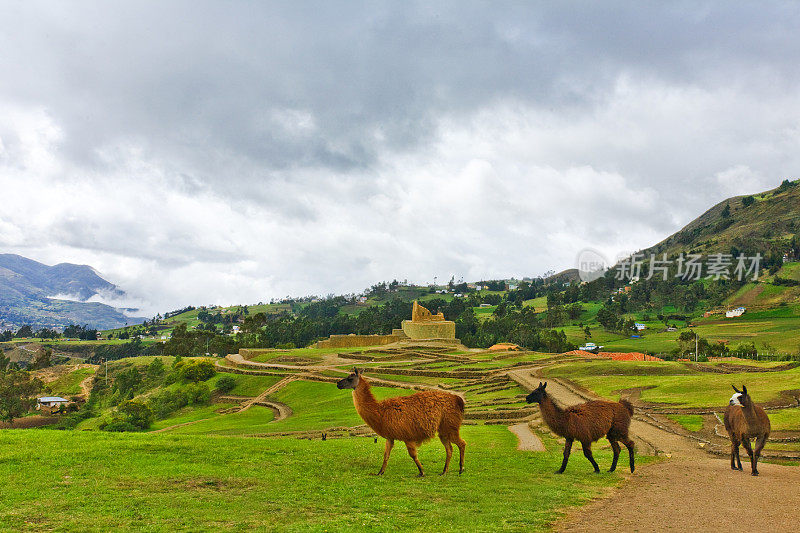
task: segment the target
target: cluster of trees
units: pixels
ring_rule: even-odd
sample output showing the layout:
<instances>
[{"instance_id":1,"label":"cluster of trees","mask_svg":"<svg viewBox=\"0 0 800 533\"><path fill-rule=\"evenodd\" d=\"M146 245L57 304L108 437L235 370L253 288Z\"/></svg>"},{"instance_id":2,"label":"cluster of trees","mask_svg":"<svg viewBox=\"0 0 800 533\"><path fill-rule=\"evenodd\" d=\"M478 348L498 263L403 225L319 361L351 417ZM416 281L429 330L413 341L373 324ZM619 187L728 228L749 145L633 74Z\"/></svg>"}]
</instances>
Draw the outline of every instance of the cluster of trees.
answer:
<instances>
[{"instance_id":1,"label":"cluster of trees","mask_svg":"<svg viewBox=\"0 0 800 533\"><path fill-rule=\"evenodd\" d=\"M0 420L10 422L28 412L36 403L35 395L43 389L44 385L42 381L31 376L29 372L20 369L5 356L2 350L0 350Z\"/></svg>"},{"instance_id":2,"label":"cluster of trees","mask_svg":"<svg viewBox=\"0 0 800 533\"><path fill-rule=\"evenodd\" d=\"M81 340L96 340L98 335L98 331L85 325L84 326L74 325L68 325L63 332L63 336L67 338L77 338Z\"/></svg>"},{"instance_id":3,"label":"cluster of trees","mask_svg":"<svg viewBox=\"0 0 800 533\"><path fill-rule=\"evenodd\" d=\"M88 328L88 326L71 325L66 327L62 333L50 328L44 327L36 330L30 325L23 325L14 332L7 330L0 332L0 342L8 342L15 338L38 338L43 339L74 338L78 338L82 340L97 340L97 330Z\"/></svg>"},{"instance_id":4,"label":"cluster of trees","mask_svg":"<svg viewBox=\"0 0 800 533\"><path fill-rule=\"evenodd\" d=\"M83 420L95 416L102 407L115 407L111 419L104 421L100 428L108 431L137 431L148 429L154 420L163 419L187 405L206 405L210 403L212 391L206 382L217 374L212 362L202 359L192 359L176 358L169 369L160 358L156 358L148 365L133 365L113 371L110 384L104 375L96 375L89 399L80 411L62 420L62 427L73 427ZM143 398L143 394L154 389L160 389ZM178 384L167 389L163 386Z\"/></svg>"}]
</instances>

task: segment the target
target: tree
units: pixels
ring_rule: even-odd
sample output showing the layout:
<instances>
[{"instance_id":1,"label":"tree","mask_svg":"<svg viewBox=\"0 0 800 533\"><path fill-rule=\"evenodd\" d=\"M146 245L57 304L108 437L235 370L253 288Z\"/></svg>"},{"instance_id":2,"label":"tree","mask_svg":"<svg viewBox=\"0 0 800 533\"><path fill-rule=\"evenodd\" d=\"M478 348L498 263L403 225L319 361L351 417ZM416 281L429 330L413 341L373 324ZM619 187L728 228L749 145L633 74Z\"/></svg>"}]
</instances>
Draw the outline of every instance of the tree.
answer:
<instances>
[{"instance_id":1,"label":"tree","mask_svg":"<svg viewBox=\"0 0 800 533\"><path fill-rule=\"evenodd\" d=\"M590 326L586 326L584 330L585 341L586 339L587 341L592 337L590 328L588 327Z\"/></svg>"},{"instance_id":2,"label":"tree","mask_svg":"<svg viewBox=\"0 0 800 533\"><path fill-rule=\"evenodd\" d=\"M223 376L216 382L215 389L223 393L228 393L234 389L236 385L236 379L231 376Z\"/></svg>"},{"instance_id":3,"label":"tree","mask_svg":"<svg viewBox=\"0 0 800 533\"><path fill-rule=\"evenodd\" d=\"M137 429L148 429L154 420L154 416L150 408L143 402L139 400L131 400L121 403L117 409L117 413L122 421L127 423Z\"/></svg>"},{"instance_id":4,"label":"tree","mask_svg":"<svg viewBox=\"0 0 800 533\"><path fill-rule=\"evenodd\" d=\"M24 325L19 328L15 334L15 338L24 338L33 337L34 334L31 325Z\"/></svg>"},{"instance_id":5,"label":"tree","mask_svg":"<svg viewBox=\"0 0 800 533\"><path fill-rule=\"evenodd\" d=\"M42 381L37 378L32 378L28 372L19 370L6 370L0 372L0 420L6 421L10 423L28 411L35 405L36 401L34 397L43 387Z\"/></svg>"},{"instance_id":6,"label":"tree","mask_svg":"<svg viewBox=\"0 0 800 533\"><path fill-rule=\"evenodd\" d=\"M51 366L52 362L52 350L49 348L45 348L45 349L38 351L35 357L31 363L31 369L40 369L45 368Z\"/></svg>"},{"instance_id":7,"label":"tree","mask_svg":"<svg viewBox=\"0 0 800 533\"><path fill-rule=\"evenodd\" d=\"M570 319L578 319L583 311L583 307L578 303L574 303L567 308L567 312Z\"/></svg>"},{"instance_id":8,"label":"tree","mask_svg":"<svg viewBox=\"0 0 800 533\"><path fill-rule=\"evenodd\" d=\"M743 207L748 207L752 205L755 201L754 197L752 195L742 198L742 203Z\"/></svg>"},{"instance_id":9,"label":"tree","mask_svg":"<svg viewBox=\"0 0 800 533\"><path fill-rule=\"evenodd\" d=\"M726 203L726 204L722 211L722 214L721 214L723 218L729 218L730 216L730 212L731 212L729 203Z\"/></svg>"},{"instance_id":10,"label":"tree","mask_svg":"<svg viewBox=\"0 0 800 533\"><path fill-rule=\"evenodd\" d=\"M215 366L211 361L205 360L193 360L188 362L183 363L179 370L182 378L187 381L195 382L206 381L216 374Z\"/></svg>"}]
</instances>

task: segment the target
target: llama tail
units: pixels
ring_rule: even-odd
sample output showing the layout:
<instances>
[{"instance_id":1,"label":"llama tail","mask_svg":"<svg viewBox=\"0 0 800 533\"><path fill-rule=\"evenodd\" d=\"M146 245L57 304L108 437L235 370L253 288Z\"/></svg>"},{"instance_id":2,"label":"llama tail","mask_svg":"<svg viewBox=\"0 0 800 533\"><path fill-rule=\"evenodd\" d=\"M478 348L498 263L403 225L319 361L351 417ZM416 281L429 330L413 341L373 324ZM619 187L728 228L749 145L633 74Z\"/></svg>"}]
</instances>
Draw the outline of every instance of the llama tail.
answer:
<instances>
[{"instance_id":1,"label":"llama tail","mask_svg":"<svg viewBox=\"0 0 800 533\"><path fill-rule=\"evenodd\" d=\"M631 416L634 412L634 408L632 404L629 400L625 399L622 399L618 402L623 405L630 414Z\"/></svg>"},{"instance_id":2,"label":"llama tail","mask_svg":"<svg viewBox=\"0 0 800 533\"><path fill-rule=\"evenodd\" d=\"M455 395L455 398L456 404L460 412L463 414L465 409L465 404L464 400L461 396Z\"/></svg>"}]
</instances>

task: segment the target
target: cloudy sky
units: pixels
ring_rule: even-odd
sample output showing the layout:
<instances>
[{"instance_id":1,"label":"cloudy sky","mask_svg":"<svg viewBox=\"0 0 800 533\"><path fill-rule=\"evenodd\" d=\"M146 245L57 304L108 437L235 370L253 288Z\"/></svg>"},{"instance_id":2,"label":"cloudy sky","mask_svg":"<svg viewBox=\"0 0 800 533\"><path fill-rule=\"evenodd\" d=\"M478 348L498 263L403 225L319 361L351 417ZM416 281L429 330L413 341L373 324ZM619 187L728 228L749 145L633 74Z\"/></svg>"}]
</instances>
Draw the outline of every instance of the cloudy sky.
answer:
<instances>
[{"instance_id":1,"label":"cloudy sky","mask_svg":"<svg viewBox=\"0 0 800 533\"><path fill-rule=\"evenodd\" d=\"M432 281L530 276L574 266L577 252L589 246L611 257L654 244L726 197L771 188L800 169L800 5L793 3L672 2L668 3L478 2L25 2L0 3L0 249L51 264L67 261L92 265L154 313L189 304L253 303L281 296L356 292L380 280Z\"/></svg>"}]
</instances>

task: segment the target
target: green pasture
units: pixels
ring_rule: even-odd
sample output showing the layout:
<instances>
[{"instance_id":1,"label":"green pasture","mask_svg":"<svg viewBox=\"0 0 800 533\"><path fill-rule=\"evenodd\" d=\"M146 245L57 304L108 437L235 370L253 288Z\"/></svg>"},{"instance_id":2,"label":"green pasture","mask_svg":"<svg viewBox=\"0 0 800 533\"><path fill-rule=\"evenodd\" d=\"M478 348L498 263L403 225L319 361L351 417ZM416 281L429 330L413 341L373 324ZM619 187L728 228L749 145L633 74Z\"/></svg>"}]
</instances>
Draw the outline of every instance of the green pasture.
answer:
<instances>
[{"instance_id":1,"label":"green pasture","mask_svg":"<svg viewBox=\"0 0 800 533\"><path fill-rule=\"evenodd\" d=\"M696 432L701 430L703 425L703 417L700 415L667 415L667 417L678 423L688 431L692 432Z\"/></svg>"},{"instance_id":2,"label":"green pasture","mask_svg":"<svg viewBox=\"0 0 800 533\"><path fill-rule=\"evenodd\" d=\"M165 419L155 421L150 428L151 431L160 430L171 426L208 419L216 418L222 416L218 411L233 407L237 404L227 403L223 402L201 407L186 407L178 411L171 416ZM180 428L176 428L169 431L178 433Z\"/></svg>"},{"instance_id":3,"label":"green pasture","mask_svg":"<svg viewBox=\"0 0 800 533\"><path fill-rule=\"evenodd\" d=\"M731 384L745 384L756 403L778 399L781 391L800 388L800 367L782 371L757 373L751 372L725 374L696 371L675 362L649 362L594 361L559 364L545 369L545 375L569 379L593 391L604 398L615 400L619 398L619 390L641 387L641 401L667 404L682 407L724 407L733 393Z\"/></svg>"},{"instance_id":4,"label":"green pasture","mask_svg":"<svg viewBox=\"0 0 800 533\"><path fill-rule=\"evenodd\" d=\"M227 406L218 404L204 408L206 417L192 417L199 422L180 426L167 431L172 434L195 435L248 435L272 432L274 414L272 410L266 407L254 405L245 411L219 415L218 410ZM168 419L160 422L171 422L163 427L181 423L180 416L174 420ZM192 411L187 411L184 415L190 415Z\"/></svg>"},{"instance_id":5,"label":"green pasture","mask_svg":"<svg viewBox=\"0 0 800 533\"><path fill-rule=\"evenodd\" d=\"M796 408L791 408L776 410L769 410L767 414L770 420L772 431L800 431L800 407L794 407Z\"/></svg>"},{"instance_id":6,"label":"green pasture","mask_svg":"<svg viewBox=\"0 0 800 533\"><path fill-rule=\"evenodd\" d=\"M252 358L252 361L268 363L273 362L281 362L275 360L285 359L287 364L296 364L301 361L291 361L291 359L296 359L310 363L319 363L323 358L317 354L313 354L306 352L302 352L299 350L286 351L279 351L262 353Z\"/></svg>"},{"instance_id":7,"label":"green pasture","mask_svg":"<svg viewBox=\"0 0 800 533\"><path fill-rule=\"evenodd\" d=\"M267 530L293 531L408 530L527 531L546 528L569 507L581 504L620 483L622 474L594 474L579 453L575 453L565 476L552 474L560 460L560 445L547 438L548 453L516 452L516 438L503 426L464 427L463 436L468 443L465 474L436 475L443 465L444 452L438 441L421 447L419 455L430 476L417 479L415 467L401 446L397 446L384 477L375 477L382 456L383 442L362 437L331 440L257 439L234 437L161 434L128 434L11 430L0 431L0 529L19 531L106 531L116 529L146 531L234 531ZM609 451L600 449L594 454L604 468L610 461Z\"/></svg>"},{"instance_id":8,"label":"green pasture","mask_svg":"<svg viewBox=\"0 0 800 533\"><path fill-rule=\"evenodd\" d=\"M81 368L65 374L54 381L47 383L46 387L52 394L64 397L68 397L73 395L77 395L81 393L80 383L85 379L95 374L95 368Z\"/></svg>"},{"instance_id":9,"label":"green pasture","mask_svg":"<svg viewBox=\"0 0 800 533\"><path fill-rule=\"evenodd\" d=\"M351 390L340 390L332 383L294 381L271 395L269 399L287 404L295 412L292 416L270 425L270 432L316 430L345 426L350 427L364 424L356 412L353 403ZM416 391L411 390L385 387L373 386L372 390L377 399L410 394Z\"/></svg>"},{"instance_id":10,"label":"green pasture","mask_svg":"<svg viewBox=\"0 0 800 533\"><path fill-rule=\"evenodd\" d=\"M235 387L225 395L254 397L258 396L283 378L280 376L266 376L252 375L230 374L226 373L222 374L218 373L215 377L208 381L209 386L213 389L216 383L222 376L232 376L236 383Z\"/></svg>"}]
</instances>

